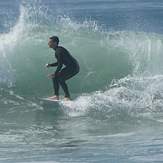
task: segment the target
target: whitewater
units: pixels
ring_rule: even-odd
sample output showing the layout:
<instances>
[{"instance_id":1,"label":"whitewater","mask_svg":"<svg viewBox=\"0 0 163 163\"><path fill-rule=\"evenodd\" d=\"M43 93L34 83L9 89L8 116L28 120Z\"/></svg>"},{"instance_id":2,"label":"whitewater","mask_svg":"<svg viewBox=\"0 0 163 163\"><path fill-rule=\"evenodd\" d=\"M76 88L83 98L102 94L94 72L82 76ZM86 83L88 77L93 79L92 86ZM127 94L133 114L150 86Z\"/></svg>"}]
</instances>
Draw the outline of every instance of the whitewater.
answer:
<instances>
[{"instance_id":1,"label":"whitewater","mask_svg":"<svg viewBox=\"0 0 163 163\"><path fill-rule=\"evenodd\" d=\"M44 162L48 163L55 162L113 162L117 163L158 162L163 162L163 140L162 133L163 114L162 110L163 106L163 68L162 64L163 58L163 46L162 13L163 2L151 0L147 2L133 1L102 1L98 0L94 1L54 1L50 0L46 1L42 0L26 1L7 1L1 0L0 5L1 12L0 17L0 106L0 162L10 162L14 163L23 162ZM46 63L52 63L56 61L53 50L48 47L48 42L49 36L57 35L60 39L60 45L65 47L78 61L80 65L80 72L74 77L67 81L73 101L67 103L63 102L56 104L43 104L33 98L34 96L43 97L48 97L53 95L53 90L52 81L47 78L47 74L55 72L55 68L46 68ZM61 88L60 89L61 98L64 94Z\"/></svg>"}]
</instances>

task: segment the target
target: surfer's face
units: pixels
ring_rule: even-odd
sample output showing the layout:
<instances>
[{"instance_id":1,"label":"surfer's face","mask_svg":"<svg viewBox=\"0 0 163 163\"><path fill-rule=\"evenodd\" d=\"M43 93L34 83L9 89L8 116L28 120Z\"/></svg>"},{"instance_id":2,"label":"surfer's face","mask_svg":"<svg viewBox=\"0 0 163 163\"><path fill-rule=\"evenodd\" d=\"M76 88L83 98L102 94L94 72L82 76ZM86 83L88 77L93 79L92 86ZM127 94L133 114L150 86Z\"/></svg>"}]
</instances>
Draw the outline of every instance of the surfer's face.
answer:
<instances>
[{"instance_id":1,"label":"surfer's face","mask_svg":"<svg viewBox=\"0 0 163 163\"><path fill-rule=\"evenodd\" d=\"M57 45L57 43L55 41L54 43L52 39L49 39L48 43L49 47L55 49Z\"/></svg>"}]
</instances>

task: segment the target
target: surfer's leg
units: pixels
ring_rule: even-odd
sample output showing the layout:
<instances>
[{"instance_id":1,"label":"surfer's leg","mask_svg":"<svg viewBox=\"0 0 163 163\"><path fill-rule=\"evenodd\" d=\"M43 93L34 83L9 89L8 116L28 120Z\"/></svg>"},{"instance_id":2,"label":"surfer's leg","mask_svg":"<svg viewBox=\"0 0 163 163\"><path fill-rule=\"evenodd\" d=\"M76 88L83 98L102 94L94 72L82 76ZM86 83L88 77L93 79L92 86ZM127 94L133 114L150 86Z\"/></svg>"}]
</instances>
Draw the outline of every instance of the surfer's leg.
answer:
<instances>
[{"instance_id":1,"label":"surfer's leg","mask_svg":"<svg viewBox=\"0 0 163 163\"><path fill-rule=\"evenodd\" d=\"M67 84L66 85L65 81L59 80L59 82L65 94L65 98L66 97L70 98L70 95Z\"/></svg>"},{"instance_id":2,"label":"surfer's leg","mask_svg":"<svg viewBox=\"0 0 163 163\"><path fill-rule=\"evenodd\" d=\"M57 77L53 77L52 79L54 91L54 95L59 96L59 82Z\"/></svg>"},{"instance_id":3,"label":"surfer's leg","mask_svg":"<svg viewBox=\"0 0 163 163\"><path fill-rule=\"evenodd\" d=\"M59 73L58 77L58 81L60 84L65 94L65 98L66 100L69 99L70 101L70 95L68 87L65 81L71 78L79 72L79 68L78 67L75 69L70 69L66 67L67 68L61 69L63 70Z\"/></svg>"},{"instance_id":4,"label":"surfer's leg","mask_svg":"<svg viewBox=\"0 0 163 163\"><path fill-rule=\"evenodd\" d=\"M65 98L70 98L70 94L68 88L68 87L65 81L71 78L73 75L72 75L68 72L67 71L65 68L64 70L62 70L58 77L59 84L60 84L65 94Z\"/></svg>"}]
</instances>

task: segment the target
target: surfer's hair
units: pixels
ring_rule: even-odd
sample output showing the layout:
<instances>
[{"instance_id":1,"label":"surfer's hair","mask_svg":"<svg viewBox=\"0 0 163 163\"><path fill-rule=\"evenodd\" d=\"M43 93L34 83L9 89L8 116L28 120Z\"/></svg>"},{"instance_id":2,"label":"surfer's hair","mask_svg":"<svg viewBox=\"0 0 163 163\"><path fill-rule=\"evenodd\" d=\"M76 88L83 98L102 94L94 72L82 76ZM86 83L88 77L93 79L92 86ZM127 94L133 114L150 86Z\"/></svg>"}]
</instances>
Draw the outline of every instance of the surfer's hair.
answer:
<instances>
[{"instance_id":1,"label":"surfer's hair","mask_svg":"<svg viewBox=\"0 0 163 163\"><path fill-rule=\"evenodd\" d=\"M58 46L59 42L59 38L57 36L53 36L48 39L51 39L54 41L52 42L56 42Z\"/></svg>"}]
</instances>

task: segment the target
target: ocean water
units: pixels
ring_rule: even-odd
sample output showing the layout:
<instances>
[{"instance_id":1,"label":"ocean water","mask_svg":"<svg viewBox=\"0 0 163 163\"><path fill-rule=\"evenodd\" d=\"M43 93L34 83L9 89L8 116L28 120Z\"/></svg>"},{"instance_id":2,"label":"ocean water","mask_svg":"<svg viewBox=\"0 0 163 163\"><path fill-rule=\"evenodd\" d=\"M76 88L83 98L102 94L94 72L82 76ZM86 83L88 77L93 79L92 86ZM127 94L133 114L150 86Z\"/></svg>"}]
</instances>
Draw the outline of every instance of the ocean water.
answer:
<instances>
[{"instance_id":1,"label":"ocean water","mask_svg":"<svg viewBox=\"0 0 163 163\"><path fill-rule=\"evenodd\" d=\"M78 162L127 163L159 163L163 162L163 67L163 2L160 0L105 0L80 0L76 1L72 0L0 0L0 117L0 163L6 163L10 162L15 163L56 163L69 162L74 163ZM46 69L45 64L55 62L54 51L50 49L47 44L50 36L57 35L60 39L60 45L68 49L73 56L78 60L81 69L79 74L67 82L69 86L70 91L73 101L69 102L62 102L58 104L42 104L34 99L33 96L44 97L48 97L53 95L53 89L51 80L47 78L47 74L55 72L54 68ZM60 89L61 98L64 95L62 90Z\"/></svg>"}]
</instances>

